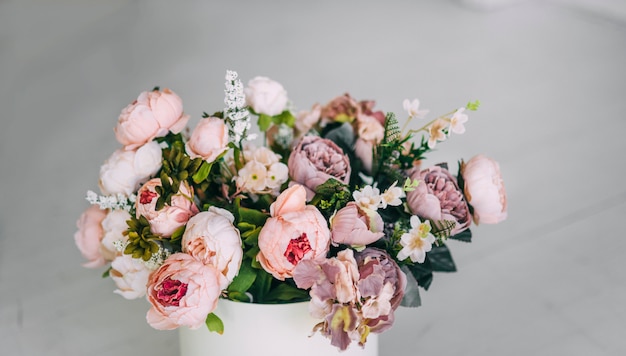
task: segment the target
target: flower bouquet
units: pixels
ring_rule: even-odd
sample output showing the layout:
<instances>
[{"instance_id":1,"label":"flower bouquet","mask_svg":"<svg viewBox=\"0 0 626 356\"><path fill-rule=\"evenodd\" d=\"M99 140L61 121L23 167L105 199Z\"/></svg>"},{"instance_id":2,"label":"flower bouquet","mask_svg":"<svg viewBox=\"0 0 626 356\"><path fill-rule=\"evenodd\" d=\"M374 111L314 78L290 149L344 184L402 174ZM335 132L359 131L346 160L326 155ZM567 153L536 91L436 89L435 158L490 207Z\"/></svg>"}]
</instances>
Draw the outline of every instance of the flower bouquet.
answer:
<instances>
[{"instance_id":1,"label":"flower bouquet","mask_svg":"<svg viewBox=\"0 0 626 356\"><path fill-rule=\"evenodd\" d=\"M114 133L121 146L100 166L99 193L89 191L86 198L92 205L79 218L75 241L90 268L109 266L103 276L112 278L118 288L114 291L128 299L146 297L150 304L146 322L156 329L167 330L185 326L194 329L202 327L221 333L229 329L214 312L221 299L265 304L309 301L309 312L320 322L310 328L330 339L330 343L343 351L353 342L364 345L370 333L381 333L392 326L398 306L420 306L419 288L429 289L435 272L454 272L456 268L447 244L450 239L471 242L470 224L498 223L506 218L506 196L497 162L481 155L459 163L456 177L445 163L422 168L426 153L453 134L463 134L468 111L478 109L477 101L426 122L418 100L403 101L408 118L402 128L395 115L376 110L374 101L357 101L347 93L300 113L293 110L282 85L265 77L254 77L245 88L234 71L227 71L224 110L204 115L192 131L188 127L181 100L172 90L156 88L141 95L121 112ZM412 119L425 121L419 129L406 129ZM251 128L256 119L258 131Z\"/></svg>"}]
</instances>

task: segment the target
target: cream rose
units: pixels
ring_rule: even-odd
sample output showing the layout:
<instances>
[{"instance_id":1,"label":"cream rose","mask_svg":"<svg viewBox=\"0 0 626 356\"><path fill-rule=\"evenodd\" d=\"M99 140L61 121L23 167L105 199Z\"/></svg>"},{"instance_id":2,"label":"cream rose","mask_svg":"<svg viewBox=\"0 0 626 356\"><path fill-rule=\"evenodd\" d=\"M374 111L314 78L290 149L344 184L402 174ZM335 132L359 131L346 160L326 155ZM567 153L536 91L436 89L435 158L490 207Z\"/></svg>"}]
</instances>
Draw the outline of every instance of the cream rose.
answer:
<instances>
[{"instance_id":1,"label":"cream rose","mask_svg":"<svg viewBox=\"0 0 626 356\"><path fill-rule=\"evenodd\" d=\"M208 162L213 162L223 153L228 149L228 128L222 119L213 117L209 117L201 120L195 128L186 144L186 150L192 159L199 157Z\"/></svg>"},{"instance_id":2,"label":"cream rose","mask_svg":"<svg viewBox=\"0 0 626 356\"><path fill-rule=\"evenodd\" d=\"M130 255L122 254L114 259L111 264L111 270L109 274L118 288L113 292L120 295L126 299L136 299L145 296L148 282L151 271L141 259L135 259Z\"/></svg>"},{"instance_id":3,"label":"cream rose","mask_svg":"<svg viewBox=\"0 0 626 356\"><path fill-rule=\"evenodd\" d=\"M136 207L136 217L144 216L148 220L150 227L152 233L164 237L169 237L173 234L175 230L184 225L191 217L199 212L199 211L193 200L193 188L185 181L181 182L178 193L172 196L170 204L166 204L162 209L157 210L156 205L159 195L156 191L156 187L161 185L161 180L158 178L154 178L144 184L139 190L137 194Z\"/></svg>"},{"instance_id":4,"label":"cream rose","mask_svg":"<svg viewBox=\"0 0 626 356\"><path fill-rule=\"evenodd\" d=\"M161 330L170 330L182 326L187 326L192 329L197 329L204 326L207 315L215 309L221 292L220 283L221 273L211 265L206 265L186 253L174 253L149 278L147 290L147 297L152 306L147 315L147 321L153 328Z\"/></svg>"},{"instance_id":5,"label":"cream rose","mask_svg":"<svg viewBox=\"0 0 626 356\"><path fill-rule=\"evenodd\" d=\"M119 253L114 243L118 240L124 242L129 238L122 233L128 229L126 221L131 219L131 215L127 212L123 210L111 210L102 222L103 233L104 233L101 243L101 252L106 260L114 260Z\"/></svg>"},{"instance_id":6,"label":"cream rose","mask_svg":"<svg viewBox=\"0 0 626 356\"><path fill-rule=\"evenodd\" d=\"M99 186L102 193L107 195L122 194L128 196L134 193L142 182L147 180L161 168L161 150L157 142L152 142L143 146L135 151L131 150L116 150L105 162L100 169Z\"/></svg>"},{"instance_id":7,"label":"cream rose","mask_svg":"<svg viewBox=\"0 0 626 356\"><path fill-rule=\"evenodd\" d=\"M283 112L286 108L288 100L287 93L281 84L266 77L262 77L258 76L249 81L248 85L244 90L247 104L258 114L264 114L270 116L275 116Z\"/></svg>"},{"instance_id":8,"label":"cream rose","mask_svg":"<svg viewBox=\"0 0 626 356\"><path fill-rule=\"evenodd\" d=\"M263 268L277 279L282 280L292 277L293 270L300 261L308 259L319 260L324 258L329 249L330 233L326 221L320 212L313 205L306 205L306 191L301 185L295 185L282 192L270 207L271 218L268 219L259 234L258 243L260 250L256 258Z\"/></svg>"},{"instance_id":9,"label":"cream rose","mask_svg":"<svg viewBox=\"0 0 626 356\"><path fill-rule=\"evenodd\" d=\"M205 264L213 265L220 273L224 275L224 284L220 287L224 290L238 273L243 257L243 250L239 230L233 226L234 217L229 211L214 207L210 207L209 211L201 212L189 219L187 223L185 231L182 238L182 250Z\"/></svg>"},{"instance_id":10,"label":"cream rose","mask_svg":"<svg viewBox=\"0 0 626 356\"><path fill-rule=\"evenodd\" d=\"M466 198L473 209L473 218L476 224L482 223L491 224L499 223L507 218L507 198L505 189L498 162L483 155L477 155L464 164L462 164L461 172L464 182L464 189Z\"/></svg>"}]
</instances>

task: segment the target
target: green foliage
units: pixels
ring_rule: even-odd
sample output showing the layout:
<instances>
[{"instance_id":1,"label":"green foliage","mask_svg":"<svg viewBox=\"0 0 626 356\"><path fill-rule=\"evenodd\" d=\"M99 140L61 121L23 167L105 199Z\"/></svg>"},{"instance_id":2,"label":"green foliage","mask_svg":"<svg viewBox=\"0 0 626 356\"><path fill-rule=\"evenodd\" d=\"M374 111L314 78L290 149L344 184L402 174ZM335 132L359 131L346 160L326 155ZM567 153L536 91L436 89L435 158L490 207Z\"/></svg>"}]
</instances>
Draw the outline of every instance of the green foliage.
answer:
<instances>
[{"instance_id":1,"label":"green foliage","mask_svg":"<svg viewBox=\"0 0 626 356\"><path fill-rule=\"evenodd\" d=\"M314 205L327 217L331 216L335 211L340 209L346 205L351 198L351 195L347 185L342 183L334 178L330 178L316 188L316 194L310 203Z\"/></svg>"},{"instance_id":2,"label":"green foliage","mask_svg":"<svg viewBox=\"0 0 626 356\"><path fill-rule=\"evenodd\" d=\"M437 272L456 272L456 267L451 255L450 251L445 244L442 244L437 246L433 246L431 251L427 253L430 263L432 271Z\"/></svg>"},{"instance_id":3,"label":"green foliage","mask_svg":"<svg viewBox=\"0 0 626 356\"><path fill-rule=\"evenodd\" d=\"M431 229L431 233L437 238L437 241L441 243L447 239L456 225L456 222L452 220L430 220Z\"/></svg>"},{"instance_id":4,"label":"green foliage","mask_svg":"<svg viewBox=\"0 0 626 356\"><path fill-rule=\"evenodd\" d=\"M415 189L419 184L419 180L416 179L412 181L411 180L410 178L406 178L406 180L403 186L403 190L406 192L410 192L415 190Z\"/></svg>"},{"instance_id":5,"label":"green foliage","mask_svg":"<svg viewBox=\"0 0 626 356\"><path fill-rule=\"evenodd\" d=\"M205 323L209 331L213 332L217 332L218 334L222 335L224 331L224 325L222 321L218 316L213 313L210 313L207 317Z\"/></svg>"},{"instance_id":6,"label":"green foliage","mask_svg":"<svg viewBox=\"0 0 626 356\"><path fill-rule=\"evenodd\" d=\"M419 286L417 281L408 267L406 265L401 267L401 269L405 274L407 279L407 283L404 296L400 304L405 307L417 307L421 306L421 299L419 293Z\"/></svg>"},{"instance_id":7,"label":"green foliage","mask_svg":"<svg viewBox=\"0 0 626 356\"><path fill-rule=\"evenodd\" d=\"M178 144L174 144L171 148L164 149L162 167L159 177L161 181L161 186L155 188L159 196L156 205L156 209L160 211L165 205L170 205L172 196L178 193L181 182L186 181L197 173L204 161L199 157L192 160L184 151L184 147L182 147Z\"/></svg>"},{"instance_id":8,"label":"green foliage","mask_svg":"<svg viewBox=\"0 0 626 356\"><path fill-rule=\"evenodd\" d=\"M470 229L467 229L455 235L452 235L448 238L461 241L469 243L470 241L471 243L472 235Z\"/></svg>"},{"instance_id":9,"label":"green foliage","mask_svg":"<svg viewBox=\"0 0 626 356\"><path fill-rule=\"evenodd\" d=\"M481 104L479 100L476 100L472 102L468 102L468 103L466 106L467 109L473 111L479 110L478 109L480 105Z\"/></svg>"},{"instance_id":10,"label":"green foliage","mask_svg":"<svg viewBox=\"0 0 626 356\"><path fill-rule=\"evenodd\" d=\"M150 225L146 218L143 215L138 218L131 216L131 220L127 220L128 229L122 233L128 237L128 243L124 250L124 254L132 255L133 258L140 258L144 261L148 261L152 256L152 254L157 253L161 245L159 242L163 240L160 236L153 234L150 230Z\"/></svg>"}]
</instances>

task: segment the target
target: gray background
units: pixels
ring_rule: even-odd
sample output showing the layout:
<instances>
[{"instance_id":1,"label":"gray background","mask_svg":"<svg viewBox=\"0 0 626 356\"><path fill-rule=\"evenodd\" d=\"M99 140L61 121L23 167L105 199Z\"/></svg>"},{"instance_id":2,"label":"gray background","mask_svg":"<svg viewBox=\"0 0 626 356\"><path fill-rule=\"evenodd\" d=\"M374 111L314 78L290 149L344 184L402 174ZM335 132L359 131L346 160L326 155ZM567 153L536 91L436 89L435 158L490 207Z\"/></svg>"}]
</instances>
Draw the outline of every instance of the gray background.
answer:
<instances>
[{"instance_id":1,"label":"gray background","mask_svg":"<svg viewBox=\"0 0 626 356\"><path fill-rule=\"evenodd\" d=\"M401 113L404 98L419 98L432 114L443 113L478 98L484 105L470 116L465 136L455 136L430 155L427 164L468 158L482 152L500 161L509 197L509 219L500 225L475 227L473 244L450 243L460 272L437 275L420 308L400 310L395 328L381 336L381 355L626 355L626 284L624 218L626 211L625 164L626 94L626 7L623 1L547 1L481 0L468 1L277 1L262 5L258 2L120 1L0 1L0 342L2 355L176 355L178 348L177 333L155 331L145 323L146 301L127 301L113 293L113 282L99 278L102 270L83 269L83 260L73 242L76 219L89 204L83 199L87 189L96 189L99 167L118 145L112 131L120 110L141 92L159 84L180 94L194 126L201 114L222 109L224 70L237 70L245 82L258 74L280 81L297 107L303 110L347 91L359 99L375 99L379 109Z\"/></svg>"}]
</instances>

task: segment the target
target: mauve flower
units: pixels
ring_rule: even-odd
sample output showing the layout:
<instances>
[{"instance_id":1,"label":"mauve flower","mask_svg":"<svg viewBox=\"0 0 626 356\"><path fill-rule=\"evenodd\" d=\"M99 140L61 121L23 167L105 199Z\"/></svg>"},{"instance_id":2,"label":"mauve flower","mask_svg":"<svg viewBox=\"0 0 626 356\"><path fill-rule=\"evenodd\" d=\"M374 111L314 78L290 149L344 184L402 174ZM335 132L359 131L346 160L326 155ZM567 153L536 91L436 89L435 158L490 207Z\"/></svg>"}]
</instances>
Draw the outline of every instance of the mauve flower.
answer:
<instances>
[{"instance_id":1,"label":"mauve flower","mask_svg":"<svg viewBox=\"0 0 626 356\"><path fill-rule=\"evenodd\" d=\"M296 133L296 137L299 138L305 135L319 122L321 115L322 108L320 104L315 104L311 109L311 111L301 111L297 113L296 118L295 125Z\"/></svg>"},{"instance_id":2,"label":"mauve flower","mask_svg":"<svg viewBox=\"0 0 626 356\"><path fill-rule=\"evenodd\" d=\"M134 193L141 183L145 181L158 172L162 164L162 152L160 147L157 142L152 141L140 147L136 150L116 150L105 162L100 168L99 183L100 190L106 195L123 194L128 196Z\"/></svg>"},{"instance_id":3,"label":"mauve flower","mask_svg":"<svg viewBox=\"0 0 626 356\"><path fill-rule=\"evenodd\" d=\"M420 171L416 171L410 176L411 180L420 180L418 185L414 190L407 193L407 202L409 207L413 214L425 219L438 220L450 220L456 223L455 227L451 230L451 235L457 234L467 229L471 222L471 218L468 206L462 193L457 184L455 179L448 170L440 166L434 166Z\"/></svg>"},{"instance_id":4,"label":"mauve flower","mask_svg":"<svg viewBox=\"0 0 626 356\"><path fill-rule=\"evenodd\" d=\"M349 160L340 147L330 140L315 136L304 136L295 148L291 153L288 162L289 174L293 182L301 184L307 189L307 199L310 200L314 196L316 188L321 184L325 183L328 179L333 178L345 184L349 184L351 170Z\"/></svg>"},{"instance_id":5,"label":"mauve flower","mask_svg":"<svg viewBox=\"0 0 626 356\"><path fill-rule=\"evenodd\" d=\"M143 260L134 258L130 255L123 254L116 257L111 264L111 269L109 274L115 283L118 289L113 292L119 294L126 299L136 299L145 296L148 282L151 271L146 265Z\"/></svg>"},{"instance_id":6,"label":"mauve flower","mask_svg":"<svg viewBox=\"0 0 626 356\"><path fill-rule=\"evenodd\" d=\"M183 235L181 244L183 251L189 254L205 264L213 265L218 271L224 275L224 280L225 284L221 286L224 290L238 273L242 261L243 253L239 230L233 226L234 217L229 211L214 207L210 207L209 211L201 212L190 218L186 225L186 229Z\"/></svg>"},{"instance_id":7,"label":"mauve flower","mask_svg":"<svg viewBox=\"0 0 626 356\"><path fill-rule=\"evenodd\" d=\"M345 94L334 98L322 108L321 117L324 119L336 122L353 122L361 112L361 107L359 103L347 93Z\"/></svg>"},{"instance_id":8,"label":"mauve flower","mask_svg":"<svg viewBox=\"0 0 626 356\"><path fill-rule=\"evenodd\" d=\"M321 213L313 205L306 205L306 191L301 185L295 185L282 192L270 207L271 218L267 220L260 232L258 239L258 245L260 249L257 259L263 268L277 279L282 280L292 277L293 269L303 260L311 259L319 260L324 258L329 249L330 239L330 233L326 221Z\"/></svg>"},{"instance_id":9,"label":"mauve flower","mask_svg":"<svg viewBox=\"0 0 626 356\"><path fill-rule=\"evenodd\" d=\"M331 236L333 244L343 244L357 246L364 246L378 240L384 235L383 230L384 227L382 218L375 210L360 207L356 202L349 202L346 206L338 211L331 219Z\"/></svg>"},{"instance_id":10,"label":"mauve flower","mask_svg":"<svg viewBox=\"0 0 626 356\"><path fill-rule=\"evenodd\" d=\"M221 273L213 266L207 265L185 253L175 253L169 257L151 276L148 282L147 297L152 306L147 315L147 321L153 328L161 330L170 330L182 326L187 326L191 329L197 329L204 326L207 315L215 310L221 291Z\"/></svg>"},{"instance_id":11,"label":"mauve flower","mask_svg":"<svg viewBox=\"0 0 626 356\"><path fill-rule=\"evenodd\" d=\"M156 211L156 205L159 195L156 191L156 187L161 185L161 180L158 178L154 178L144 184L137 193L136 206L136 217L144 216L148 220L150 227L152 233L164 237L169 237L173 234L175 230L184 225L191 217L199 212L199 211L193 200L193 188L185 181L181 182L178 193L172 196L170 204L166 204L162 209Z\"/></svg>"},{"instance_id":12,"label":"mauve flower","mask_svg":"<svg viewBox=\"0 0 626 356\"><path fill-rule=\"evenodd\" d=\"M281 84L266 77L259 76L254 78L248 82L248 86L244 90L247 105L251 107L256 113L271 116L275 116L283 112L286 108L288 100L287 93Z\"/></svg>"},{"instance_id":13,"label":"mauve flower","mask_svg":"<svg viewBox=\"0 0 626 356\"><path fill-rule=\"evenodd\" d=\"M473 209L473 217L476 224L482 223L491 224L499 223L507 218L507 198L505 189L498 162L483 155L477 155L462 165L461 172L465 185L464 189L466 198Z\"/></svg>"},{"instance_id":14,"label":"mauve flower","mask_svg":"<svg viewBox=\"0 0 626 356\"><path fill-rule=\"evenodd\" d=\"M384 137L384 122L380 123L376 118L369 116L361 115L357 123L357 139L355 145L355 155L362 161L364 170L368 173L371 173L373 157L373 147L378 144Z\"/></svg>"},{"instance_id":15,"label":"mauve flower","mask_svg":"<svg viewBox=\"0 0 626 356\"><path fill-rule=\"evenodd\" d=\"M223 119L212 117L208 117L201 120L195 128L186 144L186 151L192 159L199 157L208 162L213 162L223 153L228 149L228 128Z\"/></svg>"},{"instance_id":16,"label":"mauve flower","mask_svg":"<svg viewBox=\"0 0 626 356\"><path fill-rule=\"evenodd\" d=\"M102 210L96 205L92 205L82 213L76 224L78 229L74 235L75 243L84 258L88 260L83 266L89 268L97 268L105 265L106 261L100 250L101 241L104 235L103 229L101 225L107 214L107 210Z\"/></svg>"},{"instance_id":17,"label":"mauve flower","mask_svg":"<svg viewBox=\"0 0 626 356\"><path fill-rule=\"evenodd\" d=\"M119 117L115 132L117 140L128 149L133 149L142 145L152 140L156 137L160 137L165 136L168 132L179 133L185 126L190 116L183 114L182 99L168 88L161 91L155 90L141 93L136 100L123 109Z\"/></svg>"}]
</instances>

